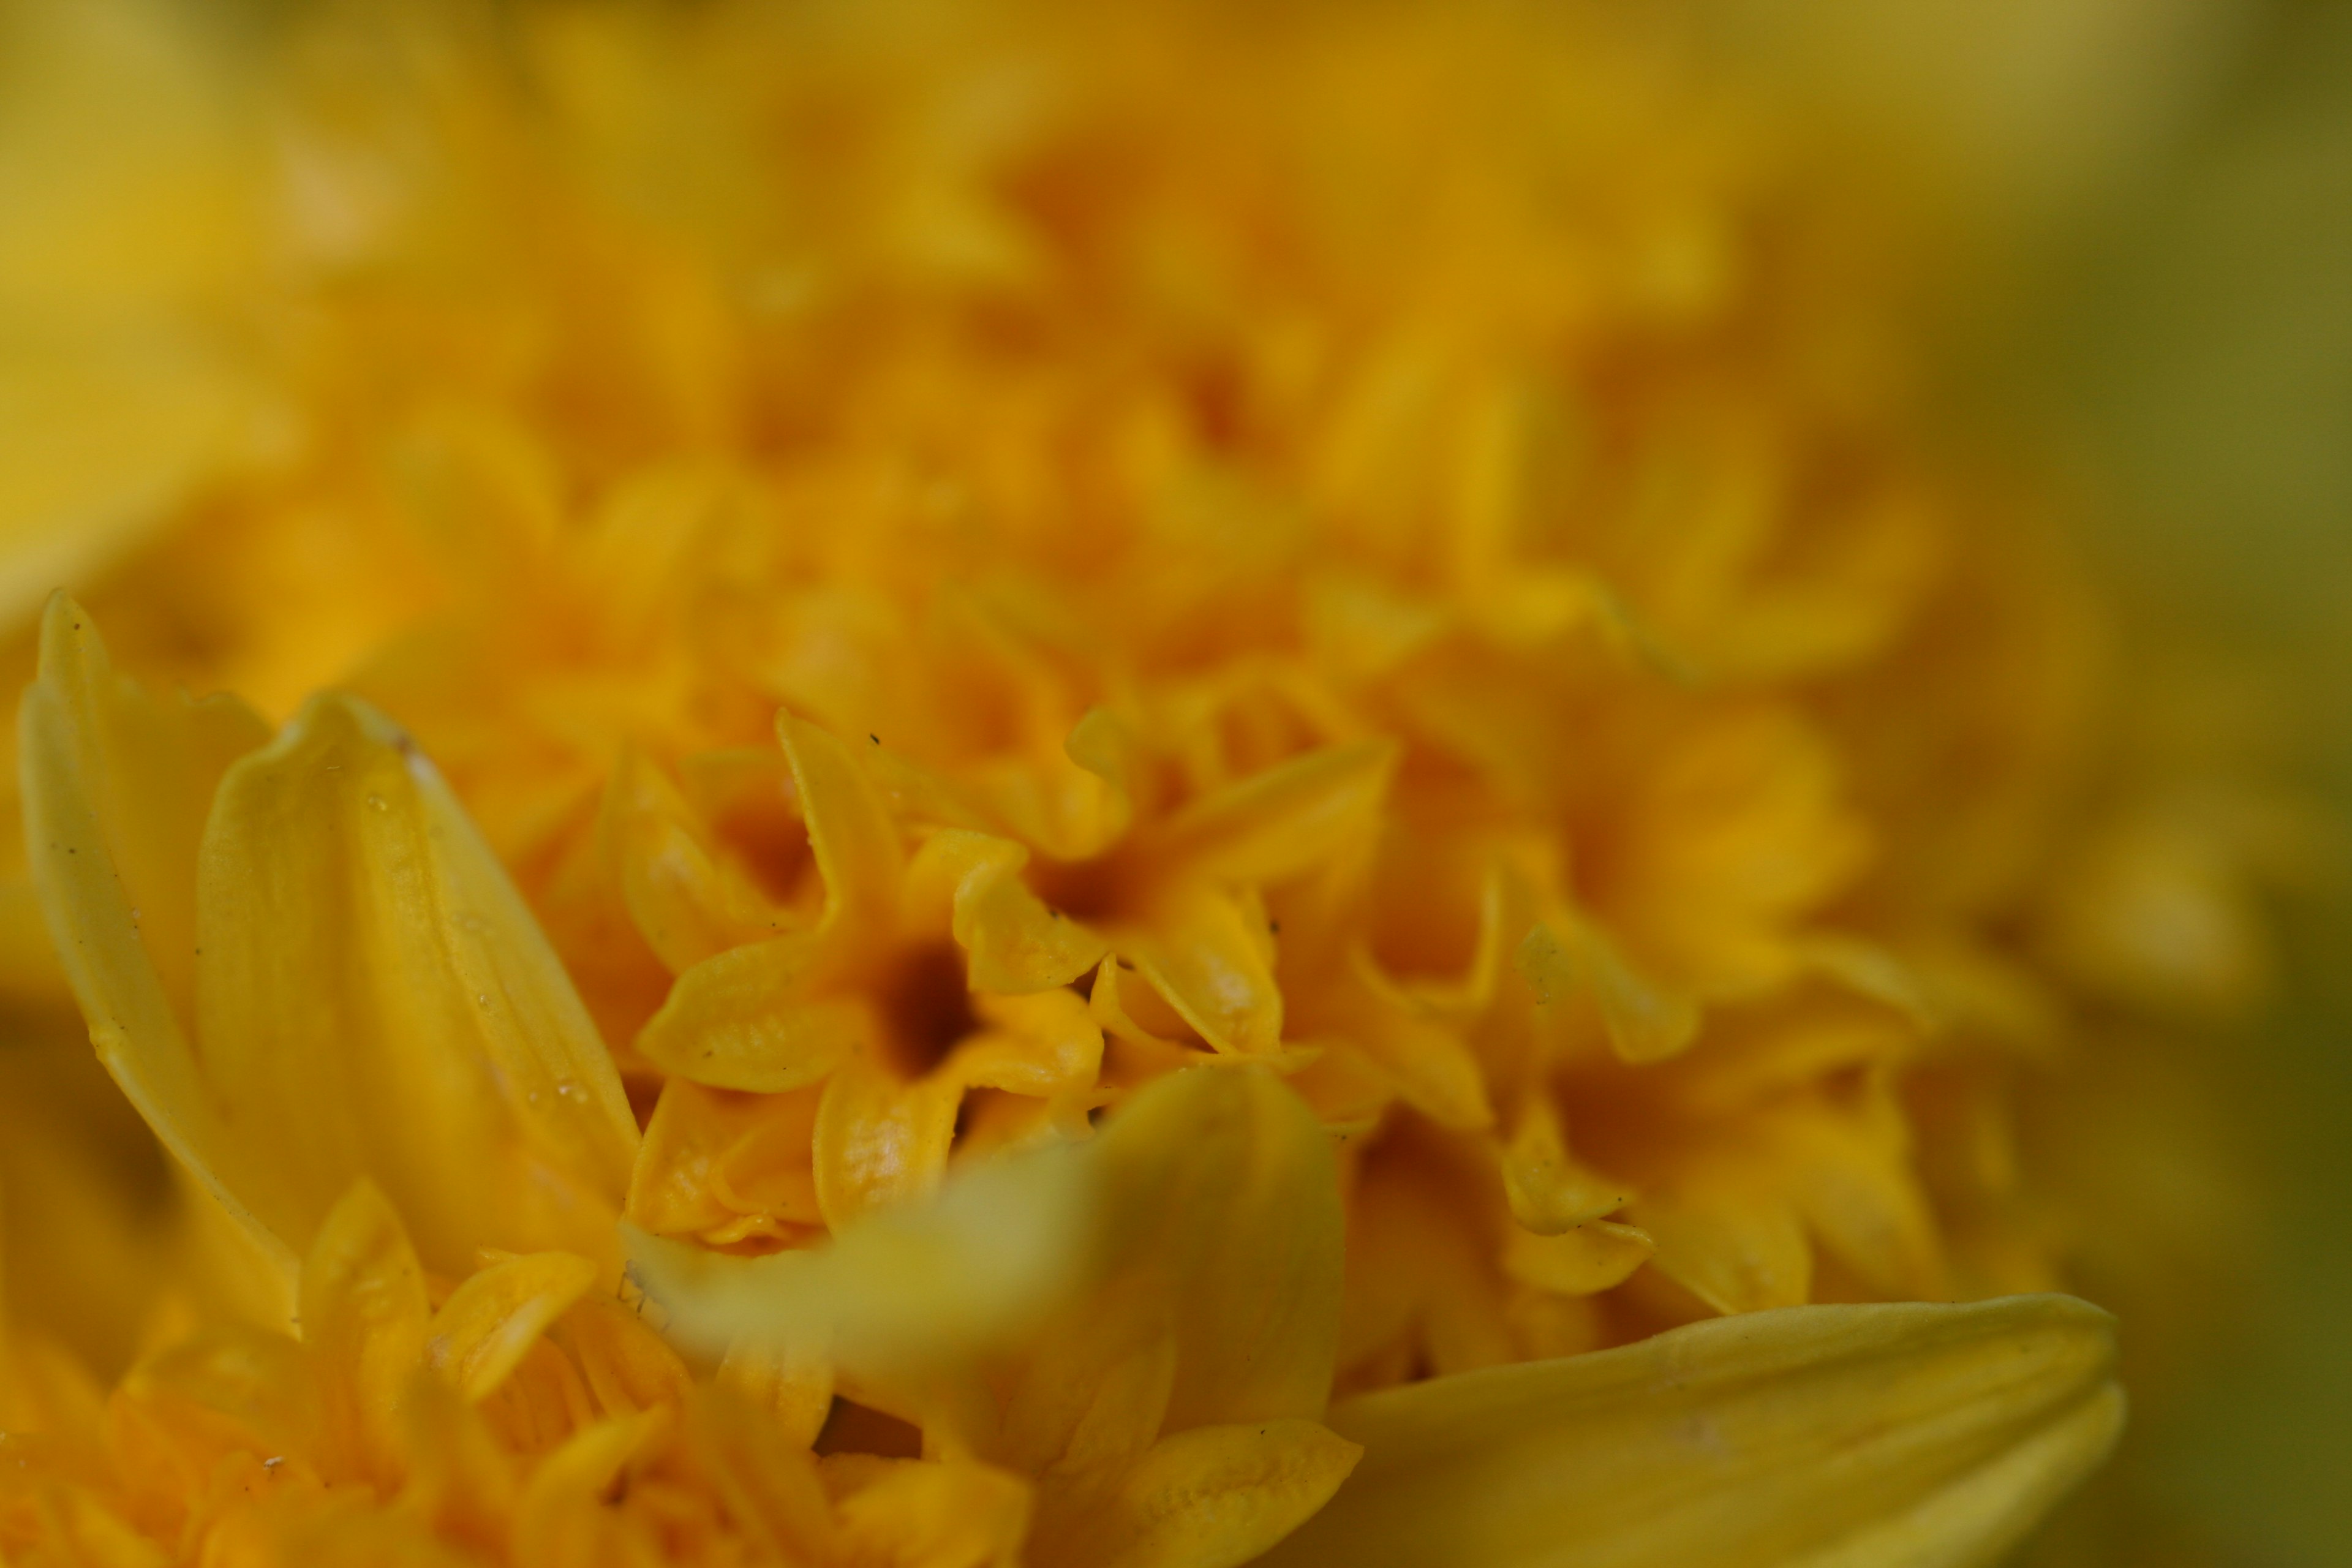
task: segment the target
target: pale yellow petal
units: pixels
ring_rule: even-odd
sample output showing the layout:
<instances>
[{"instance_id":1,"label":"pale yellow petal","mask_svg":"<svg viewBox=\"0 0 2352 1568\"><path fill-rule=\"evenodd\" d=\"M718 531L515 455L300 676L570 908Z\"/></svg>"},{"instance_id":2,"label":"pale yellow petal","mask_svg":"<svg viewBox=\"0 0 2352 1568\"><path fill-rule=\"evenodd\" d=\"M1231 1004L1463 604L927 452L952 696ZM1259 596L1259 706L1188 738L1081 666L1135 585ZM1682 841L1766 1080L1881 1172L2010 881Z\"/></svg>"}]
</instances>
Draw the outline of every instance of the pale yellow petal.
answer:
<instances>
[{"instance_id":1,"label":"pale yellow petal","mask_svg":"<svg viewBox=\"0 0 2352 1568\"><path fill-rule=\"evenodd\" d=\"M1679 1568L1732 1563L1768 1568L1980 1568L1998 1561L2045 1509L2102 1458L2120 1425L2121 1397L2113 1380L2114 1321L2089 1305L2063 1297L2019 1297L1967 1305L1812 1306L1706 1321L1620 1349L1424 1382L1337 1405L1329 1424L1366 1450L1355 1476L1320 1513L1264 1561L1282 1568L1329 1563L1362 1568L1459 1563L1498 1568L1607 1563L1613 1568Z\"/></svg>"},{"instance_id":2,"label":"pale yellow petal","mask_svg":"<svg viewBox=\"0 0 2352 1568\"><path fill-rule=\"evenodd\" d=\"M485 1399L511 1373L539 1337L595 1283L596 1268L589 1259L567 1253L540 1253L504 1258L466 1279L434 1317L426 1344L427 1360L469 1401Z\"/></svg>"},{"instance_id":3,"label":"pale yellow petal","mask_svg":"<svg viewBox=\"0 0 2352 1568\"><path fill-rule=\"evenodd\" d=\"M663 1005L636 1037L635 1047L649 1062L669 1073L711 1087L776 1094L821 1080L868 1037L872 1025L866 1007L852 997L823 994L814 983L825 957L819 940L797 933L719 953L682 973Z\"/></svg>"},{"instance_id":4,"label":"pale yellow petal","mask_svg":"<svg viewBox=\"0 0 2352 1568\"><path fill-rule=\"evenodd\" d=\"M477 1247L561 1246L593 1256L606 1255L637 1142L636 1129L605 1047L531 914L436 771L396 727L354 699L316 699L277 741L224 774L199 862L198 1039L204 1083L242 1139L260 1149L287 1184L268 1219L290 1242L307 1243L327 1205L365 1173L394 1200L429 1264L460 1272Z\"/></svg>"}]
</instances>

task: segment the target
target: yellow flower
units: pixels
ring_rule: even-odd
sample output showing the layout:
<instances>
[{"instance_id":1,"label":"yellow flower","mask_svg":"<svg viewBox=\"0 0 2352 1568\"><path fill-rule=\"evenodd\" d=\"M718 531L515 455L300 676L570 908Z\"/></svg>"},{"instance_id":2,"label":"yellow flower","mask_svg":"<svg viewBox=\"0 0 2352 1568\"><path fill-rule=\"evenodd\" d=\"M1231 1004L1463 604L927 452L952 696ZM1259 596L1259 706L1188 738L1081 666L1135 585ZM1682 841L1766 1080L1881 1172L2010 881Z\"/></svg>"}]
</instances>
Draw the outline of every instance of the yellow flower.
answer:
<instances>
[{"instance_id":1,"label":"yellow flower","mask_svg":"<svg viewBox=\"0 0 2352 1568\"><path fill-rule=\"evenodd\" d=\"M0 1336L0 1553L29 1561L1217 1568L1271 1563L1965 1564L1995 1562L2102 1459L2122 1424L2112 1319L2064 1294L2082 1203L2018 1146L2053 1060L2100 1079L2104 1008L2171 1032L2254 991L2261 938L2245 909L2255 840L2153 805L2079 834L2101 701L2096 616L2021 482L1940 455L1915 302L1938 237L1833 171L1830 139L1622 18L1398 8L368 5L289 16L225 65L128 0L51 26L62 80L142 86L121 121L57 100L100 204L0 270L0 322L44 321L7 373L38 383L62 357L115 392L55 405L79 434L0 490L0 612L65 582L26 646L16 758L26 862L0 889L0 988L27 1010L64 994L186 1190L130 1202L131 1141L47 1124L89 1089L29 1068L0 1110L14 1258L108 1305L115 1384L16 1267ZM25 1227L28 1170L76 1188Z\"/></svg>"}]
</instances>

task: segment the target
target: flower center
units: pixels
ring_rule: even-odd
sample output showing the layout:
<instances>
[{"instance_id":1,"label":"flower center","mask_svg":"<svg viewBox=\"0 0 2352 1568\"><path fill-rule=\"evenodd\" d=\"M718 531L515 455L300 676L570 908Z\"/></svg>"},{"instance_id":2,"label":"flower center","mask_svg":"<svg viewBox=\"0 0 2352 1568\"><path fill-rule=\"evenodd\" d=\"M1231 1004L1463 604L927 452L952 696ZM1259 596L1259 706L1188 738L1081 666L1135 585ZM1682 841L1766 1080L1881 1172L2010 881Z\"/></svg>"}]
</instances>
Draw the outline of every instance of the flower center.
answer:
<instances>
[{"instance_id":1,"label":"flower center","mask_svg":"<svg viewBox=\"0 0 2352 1568\"><path fill-rule=\"evenodd\" d=\"M936 1068L959 1042L979 1031L982 1023L971 1009L964 962L959 949L950 942L935 942L907 947L894 957L879 989L885 1059L901 1077L912 1080Z\"/></svg>"}]
</instances>

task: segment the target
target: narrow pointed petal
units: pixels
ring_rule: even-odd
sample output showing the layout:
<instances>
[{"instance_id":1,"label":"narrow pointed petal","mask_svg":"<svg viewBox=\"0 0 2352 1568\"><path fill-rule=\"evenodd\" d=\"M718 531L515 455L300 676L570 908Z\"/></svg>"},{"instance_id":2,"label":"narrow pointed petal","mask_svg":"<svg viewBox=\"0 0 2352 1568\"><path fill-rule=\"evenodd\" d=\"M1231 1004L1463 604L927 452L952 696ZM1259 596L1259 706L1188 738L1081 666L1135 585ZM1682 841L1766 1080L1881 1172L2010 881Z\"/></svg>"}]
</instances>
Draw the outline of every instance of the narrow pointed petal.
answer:
<instances>
[{"instance_id":1,"label":"narrow pointed petal","mask_svg":"<svg viewBox=\"0 0 2352 1568\"><path fill-rule=\"evenodd\" d=\"M426 1347L428 1360L468 1401L479 1402L496 1390L545 1330L583 1297L594 1281L597 1269L587 1258L563 1253L541 1253L505 1258L468 1277L434 1317Z\"/></svg>"},{"instance_id":2,"label":"narrow pointed petal","mask_svg":"<svg viewBox=\"0 0 2352 1568\"><path fill-rule=\"evenodd\" d=\"M277 741L225 773L199 858L198 1037L205 1083L243 1139L263 1149L283 1183L266 1218L290 1243L307 1244L330 1203L364 1173L394 1201L429 1264L460 1273L478 1247L561 1247L593 1256L606 1255L637 1143L636 1130L606 1048L530 911L437 773L394 725L356 700L316 699Z\"/></svg>"},{"instance_id":3,"label":"narrow pointed petal","mask_svg":"<svg viewBox=\"0 0 2352 1568\"><path fill-rule=\"evenodd\" d=\"M1966 1304L1806 1307L1707 1321L1616 1350L1423 1382L1347 1403L1332 1411L1330 1426L1366 1449L1360 1469L1326 1509L1264 1560L1272 1568L1344 1563L1356 1568L1472 1563L1489 1568L1589 1564L1645 1568L1728 1563L1774 1568L1981 1568L1997 1561L2053 1501L2103 1458L2121 1423L2122 1398L2113 1379L2113 1319L2072 1298L2042 1296Z\"/></svg>"},{"instance_id":4,"label":"narrow pointed petal","mask_svg":"<svg viewBox=\"0 0 2352 1568\"><path fill-rule=\"evenodd\" d=\"M668 998L635 1038L636 1051L666 1072L710 1087L768 1093L783 1092L814 1083L830 1072L866 1039L870 1025L865 1007L850 998L822 995L814 980L824 955L816 939L797 933L719 953L680 974Z\"/></svg>"},{"instance_id":5,"label":"narrow pointed petal","mask_svg":"<svg viewBox=\"0 0 2352 1568\"><path fill-rule=\"evenodd\" d=\"M1381 741L1328 747L1286 762L1192 803L1150 834L1149 854L1187 873L1225 882L1256 884L1284 879L1309 868L1370 827L1396 764L1395 744Z\"/></svg>"},{"instance_id":6,"label":"narrow pointed petal","mask_svg":"<svg viewBox=\"0 0 2352 1568\"><path fill-rule=\"evenodd\" d=\"M82 1009L97 1055L157 1136L292 1278L297 1252L264 1220L291 1201L258 1151L233 1138L205 1087L194 1047L198 847L220 776L237 757L267 742L267 725L233 700L152 700L114 672L89 615L68 598L53 597L42 622L39 679L27 689L19 711L20 772L28 859L52 941Z\"/></svg>"},{"instance_id":7,"label":"narrow pointed petal","mask_svg":"<svg viewBox=\"0 0 2352 1568\"><path fill-rule=\"evenodd\" d=\"M778 717L778 734L791 765L818 869L825 886L825 924L864 930L886 929L895 922L905 856L898 831L881 794L844 743L818 726L788 714Z\"/></svg>"}]
</instances>

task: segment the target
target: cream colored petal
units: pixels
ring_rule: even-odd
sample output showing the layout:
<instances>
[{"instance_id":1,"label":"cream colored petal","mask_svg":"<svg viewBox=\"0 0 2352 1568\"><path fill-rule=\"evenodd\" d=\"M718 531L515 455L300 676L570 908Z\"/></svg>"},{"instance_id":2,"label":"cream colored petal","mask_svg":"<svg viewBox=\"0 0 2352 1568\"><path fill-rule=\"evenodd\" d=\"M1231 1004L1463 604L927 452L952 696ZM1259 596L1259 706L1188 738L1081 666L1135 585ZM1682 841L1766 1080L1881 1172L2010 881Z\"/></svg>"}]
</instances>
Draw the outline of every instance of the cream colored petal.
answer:
<instances>
[{"instance_id":1,"label":"cream colored petal","mask_svg":"<svg viewBox=\"0 0 2352 1568\"><path fill-rule=\"evenodd\" d=\"M565 1253L539 1253L504 1258L468 1277L451 1295L433 1319L426 1342L427 1362L471 1402L485 1399L512 1373L540 1335L586 1293L596 1279L596 1267L586 1258Z\"/></svg>"},{"instance_id":2,"label":"cream colored petal","mask_svg":"<svg viewBox=\"0 0 2352 1568\"><path fill-rule=\"evenodd\" d=\"M1168 889L1144 913L1110 931L1113 945L1203 1039L1218 1050L1259 1056L1276 1050L1282 1040L1283 1000L1263 952L1261 934L1235 899L1203 883Z\"/></svg>"},{"instance_id":3,"label":"cream colored petal","mask_svg":"<svg viewBox=\"0 0 2352 1568\"><path fill-rule=\"evenodd\" d=\"M636 1037L636 1051L666 1072L712 1087L775 1094L821 1080L866 1040L872 1027L867 1009L854 998L824 994L814 983L826 955L817 938L797 934L731 950L705 960L680 975L665 1004Z\"/></svg>"},{"instance_id":4,"label":"cream colored petal","mask_svg":"<svg viewBox=\"0 0 2352 1568\"><path fill-rule=\"evenodd\" d=\"M52 598L43 619L39 678L26 692L19 713L20 773L28 858L51 937L79 1001L100 1060L163 1143L261 1244L290 1280L301 1236L288 1239L270 1221L300 1201L260 1146L232 1137L194 1053L198 847L217 783L233 760L268 741L267 726L234 700L153 700L114 672L89 615L62 595Z\"/></svg>"},{"instance_id":5,"label":"cream colored petal","mask_svg":"<svg viewBox=\"0 0 2352 1568\"><path fill-rule=\"evenodd\" d=\"M1310 868L1371 827L1397 762L1393 742L1379 741L1328 747L1286 762L1194 802L1150 833L1147 854L1188 874L1227 882L1255 884L1279 880Z\"/></svg>"},{"instance_id":6,"label":"cream colored petal","mask_svg":"<svg viewBox=\"0 0 2352 1568\"><path fill-rule=\"evenodd\" d=\"M1969 1304L1805 1307L1702 1322L1621 1349L1420 1383L1336 1406L1330 1426L1366 1449L1363 1463L1329 1505L1264 1561L1272 1568L1478 1563L1481 1568L1681 1568L1722 1563L1782 1568L1976 1568L1997 1562L2047 1507L2102 1459L2121 1424L2121 1396L2113 1379L2114 1321L2082 1301L2046 1295Z\"/></svg>"},{"instance_id":7,"label":"cream colored petal","mask_svg":"<svg viewBox=\"0 0 2352 1568\"><path fill-rule=\"evenodd\" d=\"M846 745L815 724L784 714L778 717L778 734L788 758L808 829L811 847L826 889L825 923L860 930L886 931L895 925L905 857L899 833L882 795Z\"/></svg>"},{"instance_id":8,"label":"cream colored petal","mask_svg":"<svg viewBox=\"0 0 2352 1568\"><path fill-rule=\"evenodd\" d=\"M223 778L199 859L198 1040L204 1082L237 1137L263 1152L286 1184L267 1219L288 1241L307 1243L329 1203L362 1173L375 1180L398 1208L428 1264L460 1273L478 1247L559 1247L606 1256L637 1142L637 1131L606 1049L531 914L437 773L397 728L355 699L318 698L274 743L233 765Z\"/></svg>"}]
</instances>

